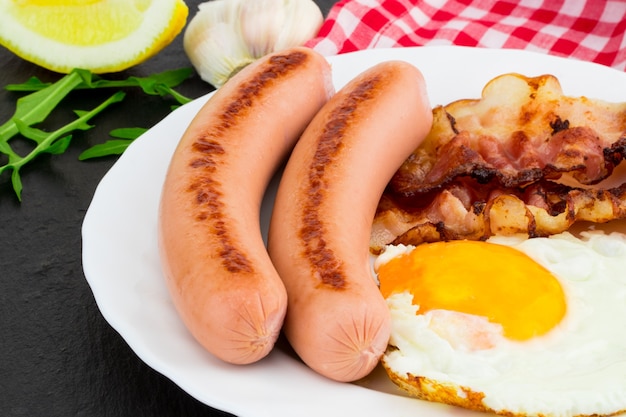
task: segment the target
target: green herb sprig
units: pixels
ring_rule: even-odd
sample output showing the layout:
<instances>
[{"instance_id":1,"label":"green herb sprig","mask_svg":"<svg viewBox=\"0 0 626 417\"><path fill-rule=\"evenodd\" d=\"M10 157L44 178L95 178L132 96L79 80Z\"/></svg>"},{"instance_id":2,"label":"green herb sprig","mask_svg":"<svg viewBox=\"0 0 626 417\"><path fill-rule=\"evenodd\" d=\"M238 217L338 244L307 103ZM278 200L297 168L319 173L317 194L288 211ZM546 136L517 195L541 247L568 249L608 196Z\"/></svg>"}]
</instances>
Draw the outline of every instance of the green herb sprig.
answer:
<instances>
[{"instance_id":1,"label":"green herb sprig","mask_svg":"<svg viewBox=\"0 0 626 417\"><path fill-rule=\"evenodd\" d=\"M109 134L112 137L116 139L109 140L102 144L98 144L86 150L79 155L79 160L85 160L100 157L115 155L121 155L132 142L148 130L144 128L121 128L112 130Z\"/></svg>"},{"instance_id":2,"label":"green herb sprig","mask_svg":"<svg viewBox=\"0 0 626 417\"><path fill-rule=\"evenodd\" d=\"M65 152L69 145L74 131L91 129L93 125L88 123L93 117L101 113L108 107L123 100L126 94L120 89L133 88L140 88L145 94L166 97L171 96L180 106L192 100L173 89L193 74L193 68L183 68L143 77L132 76L122 80L106 80L86 70L76 69L53 83L46 83L34 76L22 84L12 84L5 86L5 90L31 93L17 100L15 112L11 118L0 126L0 153L6 155L7 162L0 166L0 175L10 171L13 190L20 201L23 187L20 175L20 169L40 155L45 153L57 155ZM119 90L93 109L87 111L81 110L73 110L77 118L71 122L51 132L44 131L33 126L44 121L67 95L75 90L110 88ZM120 128L109 133L114 139L88 149L79 156L80 160L104 156L121 154L132 141L147 130L143 128ZM24 156L17 153L11 145L10 140L18 136L22 137L33 142L34 148Z\"/></svg>"}]
</instances>

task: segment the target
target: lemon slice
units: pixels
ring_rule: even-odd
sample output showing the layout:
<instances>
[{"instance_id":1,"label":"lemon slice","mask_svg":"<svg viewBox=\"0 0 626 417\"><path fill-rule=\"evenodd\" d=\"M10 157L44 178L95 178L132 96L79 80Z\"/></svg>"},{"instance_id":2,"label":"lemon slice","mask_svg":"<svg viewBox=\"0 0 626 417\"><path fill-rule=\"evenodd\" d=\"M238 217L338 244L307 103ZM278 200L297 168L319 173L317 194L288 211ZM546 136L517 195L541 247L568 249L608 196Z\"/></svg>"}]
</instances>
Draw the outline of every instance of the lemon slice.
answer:
<instances>
[{"instance_id":1,"label":"lemon slice","mask_svg":"<svg viewBox=\"0 0 626 417\"><path fill-rule=\"evenodd\" d=\"M0 43L17 55L42 67L66 74L74 68L88 69L95 73L117 72L143 62L164 48L181 32L186 23L188 9L183 0L0 0Z\"/></svg>"}]
</instances>

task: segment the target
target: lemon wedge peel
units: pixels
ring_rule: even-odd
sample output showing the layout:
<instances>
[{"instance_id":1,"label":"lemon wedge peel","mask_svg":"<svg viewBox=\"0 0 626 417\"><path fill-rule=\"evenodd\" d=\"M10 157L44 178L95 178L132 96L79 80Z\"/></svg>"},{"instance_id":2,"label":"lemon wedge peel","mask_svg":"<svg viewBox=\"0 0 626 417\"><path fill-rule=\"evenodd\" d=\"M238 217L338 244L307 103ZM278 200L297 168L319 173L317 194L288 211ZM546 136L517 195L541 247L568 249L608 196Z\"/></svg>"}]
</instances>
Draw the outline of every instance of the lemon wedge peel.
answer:
<instances>
[{"instance_id":1,"label":"lemon wedge peel","mask_svg":"<svg viewBox=\"0 0 626 417\"><path fill-rule=\"evenodd\" d=\"M50 2L45 7L41 1L28 1L0 0L0 44L22 58L55 72L68 73L75 68L87 69L95 73L118 72L138 64L153 56L172 42L185 26L189 10L183 0L102 0L88 1L66 0Z\"/></svg>"}]
</instances>

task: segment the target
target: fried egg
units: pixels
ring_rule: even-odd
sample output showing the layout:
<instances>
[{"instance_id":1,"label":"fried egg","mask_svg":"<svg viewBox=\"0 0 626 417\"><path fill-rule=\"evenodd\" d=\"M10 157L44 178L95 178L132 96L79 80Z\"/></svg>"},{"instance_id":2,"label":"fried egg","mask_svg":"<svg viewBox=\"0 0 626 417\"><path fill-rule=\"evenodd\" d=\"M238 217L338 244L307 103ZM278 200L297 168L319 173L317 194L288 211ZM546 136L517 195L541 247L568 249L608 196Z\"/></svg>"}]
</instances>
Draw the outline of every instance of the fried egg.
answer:
<instances>
[{"instance_id":1,"label":"fried egg","mask_svg":"<svg viewBox=\"0 0 626 417\"><path fill-rule=\"evenodd\" d=\"M466 241L440 242L416 246L388 246L373 264L392 315L392 329L389 347L382 360L383 366L394 383L418 398L506 415L523 416L537 415L558 417L608 415L626 410L626 235L620 233L584 232L580 239L569 233L542 238L495 237L486 242Z\"/></svg>"}]
</instances>

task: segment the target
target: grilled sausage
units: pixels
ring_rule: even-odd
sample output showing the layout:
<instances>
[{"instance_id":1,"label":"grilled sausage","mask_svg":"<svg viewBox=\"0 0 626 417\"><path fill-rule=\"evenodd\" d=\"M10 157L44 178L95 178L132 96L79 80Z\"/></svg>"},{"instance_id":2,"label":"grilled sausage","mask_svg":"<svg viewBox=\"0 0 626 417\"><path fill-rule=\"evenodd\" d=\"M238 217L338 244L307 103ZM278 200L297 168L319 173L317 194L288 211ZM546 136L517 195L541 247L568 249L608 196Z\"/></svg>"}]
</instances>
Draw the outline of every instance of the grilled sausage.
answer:
<instances>
[{"instance_id":1,"label":"grilled sausage","mask_svg":"<svg viewBox=\"0 0 626 417\"><path fill-rule=\"evenodd\" d=\"M297 47L269 55L246 67L215 92L190 123L172 157L162 191L159 221L159 243L164 275L176 309L189 331L208 351L225 361L237 364L252 363L266 356L274 345L282 325L287 305L287 297L284 286L270 260L260 231L260 206L267 186L274 172L284 161L307 124L334 92L329 64L322 56L309 49Z\"/></svg>"},{"instance_id":2,"label":"grilled sausage","mask_svg":"<svg viewBox=\"0 0 626 417\"><path fill-rule=\"evenodd\" d=\"M417 68L402 61L389 61L375 66L356 77L332 97L312 121L298 142L289 159L279 185L269 231L268 249L272 260L286 286L289 303L283 330L289 342L303 361L320 374L338 381L351 381L364 377L374 368L387 345L390 332L390 313L372 275L369 260L369 241L371 227L377 204L387 183L400 165L427 135L432 124L432 113L427 96L423 76Z\"/></svg>"}]
</instances>

